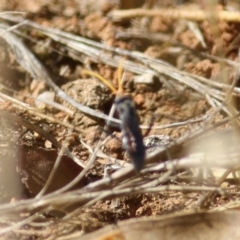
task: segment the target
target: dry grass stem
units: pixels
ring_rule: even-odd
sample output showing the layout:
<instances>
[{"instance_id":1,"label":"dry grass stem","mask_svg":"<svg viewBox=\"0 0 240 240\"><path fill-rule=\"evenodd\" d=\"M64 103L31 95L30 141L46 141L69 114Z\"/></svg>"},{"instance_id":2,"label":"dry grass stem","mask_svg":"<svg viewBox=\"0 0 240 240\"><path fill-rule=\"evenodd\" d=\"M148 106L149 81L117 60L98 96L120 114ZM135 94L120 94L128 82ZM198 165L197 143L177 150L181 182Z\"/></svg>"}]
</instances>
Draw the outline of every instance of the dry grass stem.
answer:
<instances>
[{"instance_id":1,"label":"dry grass stem","mask_svg":"<svg viewBox=\"0 0 240 240\"><path fill-rule=\"evenodd\" d=\"M128 19L136 17L151 17L160 16L175 19L181 19L195 21L202 21L214 18L218 19L222 21L233 22L240 22L240 16L239 12L220 11L210 12L202 10L192 10L192 11L180 9L132 9L128 10L118 10L112 11L109 15L109 16L112 20L117 21Z\"/></svg>"}]
</instances>

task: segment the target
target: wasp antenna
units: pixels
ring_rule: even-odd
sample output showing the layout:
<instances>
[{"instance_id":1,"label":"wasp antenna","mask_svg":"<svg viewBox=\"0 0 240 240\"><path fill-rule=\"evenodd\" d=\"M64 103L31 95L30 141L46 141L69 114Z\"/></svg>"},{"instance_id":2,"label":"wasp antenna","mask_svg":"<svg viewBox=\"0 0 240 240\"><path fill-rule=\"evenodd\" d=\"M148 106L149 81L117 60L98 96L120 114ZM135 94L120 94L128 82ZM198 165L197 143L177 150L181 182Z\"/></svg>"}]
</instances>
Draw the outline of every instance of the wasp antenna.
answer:
<instances>
[{"instance_id":1,"label":"wasp antenna","mask_svg":"<svg viewBox=\"0 0 240 240\"><path fill-rule=\"evenodd\" d=\"M120 62L119 64L118 71L118 92L121 96L123 93L123 88L122 84L123 80L123 65L125 61L124 57Z\"/></svg>"},{"instance_id":2,"label":"wasp antenna","mask_svg":"<svg viewBox=\"0 0 240 240\"><path fill-rule=\"evenodd\" d=\"M80 72L83 74L84 74L96 77L99 80L104 84L115 94L117 94L117 91L113 85L106 79L99 74L89 70L87 70L85 69Z\"/></svg>"}]
</instances>

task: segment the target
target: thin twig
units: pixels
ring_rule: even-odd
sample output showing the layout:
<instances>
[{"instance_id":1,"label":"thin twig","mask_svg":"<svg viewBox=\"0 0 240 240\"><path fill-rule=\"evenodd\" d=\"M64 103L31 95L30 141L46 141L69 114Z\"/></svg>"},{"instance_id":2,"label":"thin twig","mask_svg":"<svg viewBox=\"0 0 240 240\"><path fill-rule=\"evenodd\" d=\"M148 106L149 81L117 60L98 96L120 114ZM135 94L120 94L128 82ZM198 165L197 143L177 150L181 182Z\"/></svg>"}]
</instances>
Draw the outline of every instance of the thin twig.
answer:
<instances>
[{"instance_id":1,"label":"thin twig","mask_svg":"<svg viewBox=\"0 0 240 240\"><path fill-rule=\"evenodd\" d=\"M182 19L194 21L202 21L207 20L212 18L216 18L220 20L220 21L233 22L240 22L240 14L239 12L217 11L217 10L213 12L209 11L199 10L191 10L191 11L183 9L145 9L141 8L141 9L119 10L115 10L110 12L108 16L114 21L118 21L122 20L129 19L136 17L151 17L160 16L166 18L178 19Z\"/></svg>"}]
</instances>

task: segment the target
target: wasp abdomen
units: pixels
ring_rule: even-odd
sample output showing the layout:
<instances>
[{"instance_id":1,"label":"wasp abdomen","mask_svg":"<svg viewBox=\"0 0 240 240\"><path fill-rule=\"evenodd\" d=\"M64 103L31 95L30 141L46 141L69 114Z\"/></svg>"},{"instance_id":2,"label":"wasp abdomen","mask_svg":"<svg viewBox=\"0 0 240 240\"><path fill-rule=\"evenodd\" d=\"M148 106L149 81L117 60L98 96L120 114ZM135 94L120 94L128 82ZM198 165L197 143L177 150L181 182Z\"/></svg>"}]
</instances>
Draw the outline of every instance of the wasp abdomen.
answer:
<instances>
[{"instance_id":1,"label":"wasp abdomen","mask_svg":"<svg viewBox=\"0 0 240 240\"><path fill-rule=\"evenodd\" d=\"M138 115L136 111L135 105L131 96L127 95L123 96L117 96L115 102L117 111L119 115L119 117L121 121L121 128L123 135L123 147L127 152L127 153L133 164L136 170L139 171L143 168L144 164L145 156L145 147L143 142L143 138L141 130L139 127L139 120Z\"/></svg>"}]
</instances>

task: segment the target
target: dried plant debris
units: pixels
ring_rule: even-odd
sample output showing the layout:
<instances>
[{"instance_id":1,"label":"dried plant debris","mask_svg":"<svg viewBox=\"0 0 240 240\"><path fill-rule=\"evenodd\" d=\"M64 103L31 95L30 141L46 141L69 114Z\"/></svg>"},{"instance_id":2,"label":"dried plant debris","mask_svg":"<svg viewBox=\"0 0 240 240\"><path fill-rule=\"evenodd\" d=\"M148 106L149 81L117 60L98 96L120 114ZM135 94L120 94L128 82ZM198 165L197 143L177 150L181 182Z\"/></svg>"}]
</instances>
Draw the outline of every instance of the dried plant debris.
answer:
<instances>
[{"instance_id":1,"label":"dried plant debris","mask_svg":"<svg viewBox=\"0 0 240 240\"><path fill-rule=\"evenodd\" d=\"M233 220L238 220L239 198L239 60L239 7L234 0L209 2L205 1L148 1L137 9L129 9L128 3L105 0L96 4L92 1L60 0L56 2L39 1L35 3L24 4L18 0L14 2L1 1L0 9L12 11L0 13L1 48L0 59L0 116L1 120L0 139L0 235L7 239L89 239L129 239L149 237L154 238L156 234L163 234L170 239L188 234L206 238L209 228L204 220L211 224L211 232L215 238L234 236L239 237ZM116 91L111 91L97 79L97 75L105 79L116 88L120 76L124 76L121 86L121 92L114 101ZM115 224L92 235L85 234L110 224ZM219 213L213 211L235 209L235 213ZM201 212L184 215L194 209ZM86 70L96 73L87 77ZM133 160L131 153L140 154ZM122 102L127 95L128 105ZM221 231L226 227L227 231L225 236ZM140 221L138 217L151 217ZM140 2L130 1L133 6ZM174 215L167 217L168 212ZM139 165L137 159L142 158Z\"/></svg>"},{"instance_id":2,"label":"dried plant debris","mask_svg":"<svg viewBox=\"0 0 240 240\"><path fill-rule=\"evenodd\" d=\"M236 222L239 217L239 213L231 212L227 212L225 213L196 213L181 215L171 215L167 217L149 218L142 219L136 220L131 220L125 221L121 223L117 226L109 226L92 234L89 234L82 238L85 240L96 239L96 240L105 239L124 239L128 240L133 239L133 240L141 238L142 239L157 238L164 235L165 240L176 239L183 238L188 240L196 238L202 239L207 238L220 239L224 240L230 236L237 239L240 235ZM73 239L71 240L77 239L77 236L73 236L69 238L66 237L61 239Z\"/></svg>"}]
</instances>

